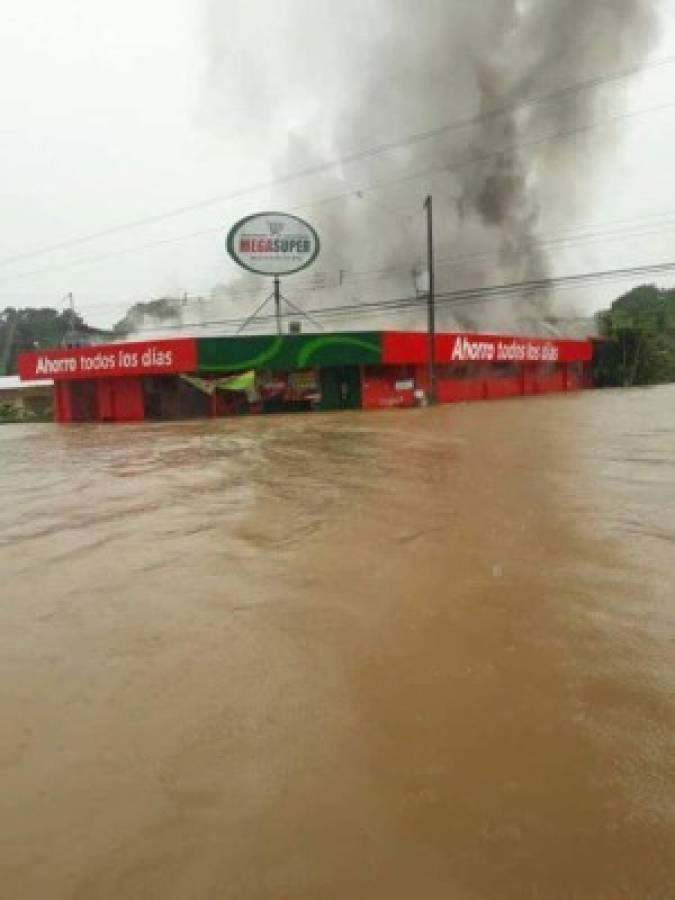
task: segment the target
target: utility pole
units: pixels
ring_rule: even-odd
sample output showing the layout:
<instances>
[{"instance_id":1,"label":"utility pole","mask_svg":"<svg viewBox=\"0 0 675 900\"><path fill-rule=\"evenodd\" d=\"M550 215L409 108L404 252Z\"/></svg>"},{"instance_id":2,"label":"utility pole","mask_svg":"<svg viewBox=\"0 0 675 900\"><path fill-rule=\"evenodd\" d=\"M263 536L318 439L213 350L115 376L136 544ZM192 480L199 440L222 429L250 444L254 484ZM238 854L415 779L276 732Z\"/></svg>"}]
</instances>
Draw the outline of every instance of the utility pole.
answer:
<instances>
[{"instance_id":1,"label":"utility pole","mask_svg":"<svg viewBox=\"0 0 675 900\"><path fill-rule=\"evenodd\" d=\"M0 376L9 374L9 369L12 358L12 353L15 336L19 322L19 316L17 312L9 313L5 322L6 334L5 342L3 350L0 356Z\"/></svg>"},{"instance_id":2,"label":"utility pole","mask_svg":"<svg viewBox=\"0 0 675 900\"><path fill-rule=\"evenodd\" d=\"M427 215L427 241L429 286L428 295L428 364L429 400L431 404L435 404L436 400L436 344L435 337L436 333L435 320L435 282L434 259L433 224L433 200L430 194L426 199L424 205Z\"/></svg>"},{"instance_id":3,"label":"utility pole","mask_svg":"<svg viewBox=\"0 0 675 900\"><path fill-rule=\"evenodd\" d=\"M280 280L278 276L275 276L274 281L274 295L275 311L277 331L278 336L282 334L281 305L280 284Z\"/></svg>"},{"instance_id":4,"label":"utility pole","mask_svg":"<svg viewBox=\"0 0 675 900\"><path fill-rule=\"evenodd\" d=\"M69 319L69 326L66 335L66 341L68 346L72 346L75 338L75 326L74 328L75 313L73 293L69 292L65 299L67 300L70 314Z\"/></svg>"}]
</instances>

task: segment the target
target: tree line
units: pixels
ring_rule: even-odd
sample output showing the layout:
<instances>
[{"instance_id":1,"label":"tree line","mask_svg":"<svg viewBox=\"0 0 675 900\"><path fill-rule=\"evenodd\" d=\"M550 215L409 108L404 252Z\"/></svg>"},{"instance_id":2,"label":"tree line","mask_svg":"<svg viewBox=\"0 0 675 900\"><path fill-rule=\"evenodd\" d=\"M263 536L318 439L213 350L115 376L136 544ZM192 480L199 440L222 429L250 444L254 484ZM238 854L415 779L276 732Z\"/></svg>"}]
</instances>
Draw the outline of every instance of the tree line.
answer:
<instances>
[{"instance_id":1,"label":"tree line","mask_svg":"<svg viewBox=\"0 0 675 900\"><path fill-rule=\"evenodd\" d=\"M616 300L609 309L598 314L596 318L600 340L596 346L594 357L594 381L599 386L626 386L655 384L675 381L675 289L663 290L653 285L644 285L633 289Z\"/></svg>"},{"instance_id":2,"label":"tree line","mask_svg":"<svg viewBox=\"0 0 675 900\"><path fill-rule=\"evenodd\" d=\"M652 285L642 285L617 298L610 308L597 314L596 319L599 338L594 355L594 380L600 386L621 386L644 385L675 381L675 289L665 290ZM16 373L17 355L22 351L84 343L93 343L125 336L142 326L146 317L169 321L177 320L180 303L174 299L135 304L111 331L92 328L72 309L35 308L17 309L9 307L0 312L0 375Z\"/></svg>"},{"instance_id":3,"label":"tree line","mask_svg":"<svg viewBox=\"0 0 675 900\"><path fill-rule=\"evenodd\" d=\"M103 340L110 337L113 333L89 326L80 315L71 309L57 310L49 307L16 309L12 307L8 307L0 312L0 375L16 374L18 355L24 351L51 348Z\"/></svg>"}]
</instances>

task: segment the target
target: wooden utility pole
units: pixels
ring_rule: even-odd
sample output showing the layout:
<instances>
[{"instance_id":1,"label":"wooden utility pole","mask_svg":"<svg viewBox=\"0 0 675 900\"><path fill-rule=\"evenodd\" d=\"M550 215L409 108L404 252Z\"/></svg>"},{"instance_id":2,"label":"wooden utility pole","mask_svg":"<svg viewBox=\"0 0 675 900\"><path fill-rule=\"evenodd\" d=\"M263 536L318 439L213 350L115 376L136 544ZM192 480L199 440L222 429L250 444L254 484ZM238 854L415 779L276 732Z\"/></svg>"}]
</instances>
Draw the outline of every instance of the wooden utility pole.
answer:
<instances>
[{"instance_id":1,"label":"wooden utility pole","mask_svg":"<svg viewBox=\"0 0 675 900\"><path fill-rule=\"evenodd\" d=\"M2 354L0 358L0 376L9 374L9 369L11 361L15 335L19 322L19 316L17 312L9 313L5 322L5 327L6 333L4 346Z\"/></svg>"},{"instance_id":2,"label":"wooden utility pole","mask_svg":"<svg viewBox=\"0 0 675 900\"><path fill-rule=\"evenodd\" d=\"M429 402L434 405L437 399L436 384L436 352L435 297L434 247L433 224L433 200L430 194L426 199L424 205L427 215L427 242L429 286L428 295L428 369L429 391Z\"/></svg>"}]
</instances>

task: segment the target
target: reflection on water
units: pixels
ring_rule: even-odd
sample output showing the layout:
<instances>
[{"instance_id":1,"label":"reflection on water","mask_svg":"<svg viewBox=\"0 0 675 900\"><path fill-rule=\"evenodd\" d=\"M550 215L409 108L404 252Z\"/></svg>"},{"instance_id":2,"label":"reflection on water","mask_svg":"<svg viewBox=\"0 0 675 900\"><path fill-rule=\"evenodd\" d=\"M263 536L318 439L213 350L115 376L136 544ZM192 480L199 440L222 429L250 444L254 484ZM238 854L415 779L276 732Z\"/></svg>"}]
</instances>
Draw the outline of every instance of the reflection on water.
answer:
<instances>
[{"instance_id":1,"label":"reflection on water","mask_svg":"<svg viewBox=\"0 0 675 900\"><path fill-rule=\"evenodd\" d=\"M675 892L675 655L675 389L599 393L417 411L134 426L17 426L0 429L0 562L2 577L0 612L0 835L2 896L17 898L373 898L667 898Z\"/></svg>"}]
</instances>

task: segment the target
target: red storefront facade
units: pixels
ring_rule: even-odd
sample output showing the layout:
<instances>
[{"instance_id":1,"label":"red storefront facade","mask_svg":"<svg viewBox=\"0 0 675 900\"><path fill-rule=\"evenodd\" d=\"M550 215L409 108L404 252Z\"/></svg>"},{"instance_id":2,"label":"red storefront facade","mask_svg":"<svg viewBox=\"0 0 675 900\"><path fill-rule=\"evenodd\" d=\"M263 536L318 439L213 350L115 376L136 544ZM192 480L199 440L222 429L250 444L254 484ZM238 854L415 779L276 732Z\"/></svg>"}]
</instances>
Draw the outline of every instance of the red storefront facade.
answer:
<instances>
[{"instance_id":1,"label":"red storefront facade","mask_svg":"<svg viewBox=\"0 0 675 900\"><path fill-rule=\"evenodd\" d=\"M110 421L129 422L145 420L146 406L143 387L145 378L193 372L197 369L196 342L192 339L179 339L170 341L131 342L82 348L63 349L21 354L19 358L19 375L22 380L50 379L54 381L54 407L56 420L63 423L93 421L105 422Z\"/></svg>"},{"instance_id":2,"label":"red storefront facade","mask_svg":"<svg viewBox=\"0 0 675 900\"><path fill-rule=\"evenodd\" d=\"M320 409L390 409L416 406L429 391L428 335L416 332L365 332L325 335L233 337L146 341L24 353L18 360L21 380L54 380L55 419L60 422L134 422L152 419L222 416L243 413ZM463 402L581 390L591 385L592 342L477 334L438 334L435 345L436 396L439 403Z\"/></svg>"},{"instance_id":3,"label":"red storefront facade","mask_svg":"<svg viewBox=\"0 0 675 900\"><path fill-rule=\"evenodd\" d=\"M439 334L435 346L436 396L439 404L467 402L580 390L591 386L590 366L592 361L593 346L591 341L553 340L507 336L468 334ZM382 367L367 367L363 375L363 407L369 409L415 406L415 390L429 391L429 375L428 364L429 344L427 335L416 332L386 332L383 338Z\"/></svg>"}]
</instances>

